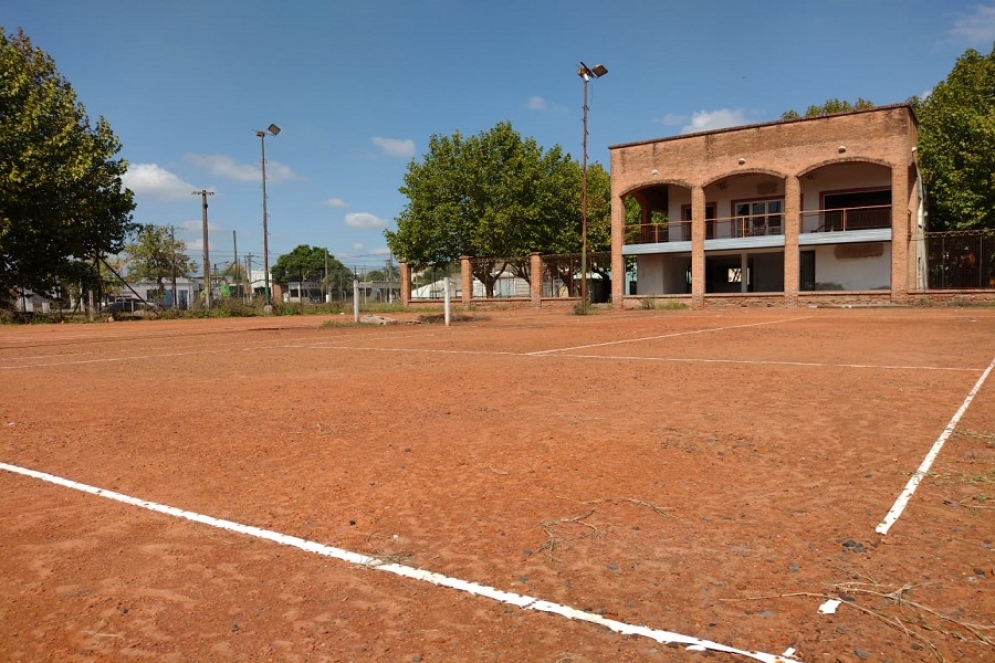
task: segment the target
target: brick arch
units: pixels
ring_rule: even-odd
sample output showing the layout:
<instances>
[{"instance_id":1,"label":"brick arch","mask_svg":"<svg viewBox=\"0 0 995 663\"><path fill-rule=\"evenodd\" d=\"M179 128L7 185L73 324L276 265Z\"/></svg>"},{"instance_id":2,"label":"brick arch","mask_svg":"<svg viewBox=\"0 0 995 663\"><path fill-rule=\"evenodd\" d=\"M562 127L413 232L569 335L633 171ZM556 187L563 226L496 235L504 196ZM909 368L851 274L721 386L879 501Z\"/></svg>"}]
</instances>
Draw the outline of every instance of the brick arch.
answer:
<instances>
[{"instance_id":1,"label":"brick arch","mask_svg":"<svg viewBox=\"0 0 995 663\"><path fill-rule=\"evenodd\" d=\"M894 168L894 164L885 160L865 157L839 157L837 158L827 159L813 164L798 172L796 176L802 178L811 173L828 166L843 164L854 164L863 163L881 166L890 169Z\"/></svg>"},{"instance_id":2,"label":"brick arch","mask_svg":"<svg viewBox=\"0 0 995 663\"><path fill-rule=\"evenodd\" d=\"M719 175L713 177L702 184L703 189L711 186L722 180L751 175L767 175L782 180L786 180L789 175L785 173L778 172L771 169L757 168L742 168Z\"/></svg>"},{"instance_id":3,"label":"brick arch","mask_svg":"<svg viewBox=\"0 0 995 663\"><path fill-rule=\"evenodd\" d=\"M637 183L618 193L618 197L622 198L631 195L640 190L661 186L678 186L689 190L693 188L692 184L684 180L670 179L655 179L653 180L648 180Z\"/></svg>"}]
</instances>

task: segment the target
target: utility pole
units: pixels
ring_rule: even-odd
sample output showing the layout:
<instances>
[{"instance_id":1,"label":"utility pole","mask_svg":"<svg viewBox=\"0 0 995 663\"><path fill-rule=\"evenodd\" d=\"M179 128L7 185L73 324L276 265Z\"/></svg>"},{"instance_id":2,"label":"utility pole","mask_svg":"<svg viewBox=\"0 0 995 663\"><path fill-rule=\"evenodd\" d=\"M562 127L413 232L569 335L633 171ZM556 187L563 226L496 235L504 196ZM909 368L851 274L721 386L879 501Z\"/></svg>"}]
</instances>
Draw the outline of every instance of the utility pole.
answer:
<instances>
[{"instance_id":1,"label":"utility pole","mask_svg":"<svg viewBox=\"0 0 995 663\"><path fill-rule=\"evenodd\" d=\"M328 273L328 251L325 247L324 254L325 261L324 268L324 277L322 281L322 294L323 304L328 298L326 292L327 287Z\"/></svg>"},{"instance_id":2,"label":"utility pole","mask_svg":"<svg viewBox=\"0 0 995 663\"><path fill-rule=\"evenodd\" d=\"M246 268L245 272L246 276L245 280L246 284L246 292L248 299L248 303L251 305L254 294L252 286L252 278L251 274L252 268L252 255L250 252L246 258Z\"/></svg>"},{"instance_id":3,"label":"utility pole","mask_svg":"<svg viewBox=\"0 0 995 663\"><path fill-rule=\"evenodd\" d=\"M171 235L171 255L172 277L172 302L174 310L178 310L177 285L176 247L175 238L175 227L171 225L170 227Z\"/></svg>"},{"instance_id":4,"label":"utility pole","mask_svg":"<svg viewBox=\"0 0 995 663\"><path fill-rule=\"evenodd\" d=\"M233 266L234 270L233 279L236 283L239 281L238 277L238 273L240 269L240 265L238 260L237 241L237 231L233 230L232 232L233 236L234 255Z\"/></svg>"},{"instance_id":5,"label":"utility pole","mask_svg":"<svg viewBox=\"0 0 995 663\"><path fill-rule=\"evenodd\" d=\"M211 282L209 252L208 217L208 209L207 196L215 193L205 189L192 192L193 195L200 195L202 200L202 226L204 265L205 297L205 306L208 311L211 307Z\"/></svg>"}]
</instances>

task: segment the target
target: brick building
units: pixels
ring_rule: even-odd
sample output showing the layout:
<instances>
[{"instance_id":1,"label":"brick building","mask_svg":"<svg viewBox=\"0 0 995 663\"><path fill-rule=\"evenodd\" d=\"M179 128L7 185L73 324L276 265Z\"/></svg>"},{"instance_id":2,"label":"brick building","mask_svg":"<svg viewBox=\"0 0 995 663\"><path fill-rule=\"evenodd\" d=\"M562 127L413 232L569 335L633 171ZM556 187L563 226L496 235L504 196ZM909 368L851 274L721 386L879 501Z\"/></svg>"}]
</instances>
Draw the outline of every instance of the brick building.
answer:
<instances>
[{"instance_id":1,"label":"brick building","mask_svg":"<svg viewBox=\"0 0 995 663\"><path fill-rule=\"evenodd\" d=\"M832 302L903 303L909 291L924 288L926 268L921 248L925 221L916 155L917 123L910 106L902 104L821 117L797 119L611 146L612 220L612 302L633 307L646 298L684 301L694 307L749 304L792 306ZM641 207L640 223L626 225L624 199L631 196ZM635 264L635 280L620 277Z\"/></svg>"}]
</instances>

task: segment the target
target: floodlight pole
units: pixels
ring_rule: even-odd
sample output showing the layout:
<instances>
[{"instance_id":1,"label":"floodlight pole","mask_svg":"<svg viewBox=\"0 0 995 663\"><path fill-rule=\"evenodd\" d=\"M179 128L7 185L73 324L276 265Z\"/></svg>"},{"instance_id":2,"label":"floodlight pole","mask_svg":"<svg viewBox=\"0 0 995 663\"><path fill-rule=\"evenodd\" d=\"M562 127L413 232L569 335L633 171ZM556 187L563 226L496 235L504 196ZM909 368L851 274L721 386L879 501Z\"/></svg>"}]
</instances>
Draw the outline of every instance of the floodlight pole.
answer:
<instances>
[{"instance_id":1,"label":"floodlight pole","mask_svg":"<svg viewBox=\"0 0 995 663\"><path fill-rule=\"evenodd\" d=\"M211 281L210 270L209 247L208 218L208 209L207 196L214 195L214 192L205 189L192 192L192 195L199 195L202 199L202 227L204 266L205 296L205 308L210 311L211 305Z\"/></svg>"},{"instance_id":2,"label":"floodlight pole","mask_svg":"<svg viewBox=\"0 0 995 663\"><path fill-rule=\"evenodd\" d=\"M582 306L586 309L589 302L588 290L587 247L587 147L588 125L588 83L591 78L598 78L607 73L607 69L601 64L596 65L593 69L581 62L578 69L578 75L583 79L583 107L582 172L582 185L581 200L582 222L581 236L582 241L581 264L581 298Z\"/></svg>"},{"instance_id":3,"label":"floodlight pole","mask_svg":"<svg viewBox=\"0 0 995 663\"><path fill-rule=\"evenodd\" d=\"M278 135L281 130L279 126L271 124L266 131L259 130L255 132L261 141L261 162L262 184L262 210L264 267L264 306L271 304L270 280L268 248L268 217L267 210L266 177L265 140L267 131L274 136Z\"/></svg>"}]
</instances>

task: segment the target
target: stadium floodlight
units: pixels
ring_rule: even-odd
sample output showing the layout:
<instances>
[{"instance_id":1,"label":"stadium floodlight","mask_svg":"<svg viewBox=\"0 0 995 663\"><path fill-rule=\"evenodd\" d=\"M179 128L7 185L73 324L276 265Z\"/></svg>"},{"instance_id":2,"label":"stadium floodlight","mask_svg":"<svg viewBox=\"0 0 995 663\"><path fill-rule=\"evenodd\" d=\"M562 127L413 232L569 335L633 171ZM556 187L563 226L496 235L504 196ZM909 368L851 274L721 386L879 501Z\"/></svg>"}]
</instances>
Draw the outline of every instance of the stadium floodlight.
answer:
<instances>
[{"instance_id":1,"label":"stadium floodlight","mask_svg":"<svg viewBox=\"0 0 995 663\"><path fill-rule=\"evenodd\" d=\"M270 282L269 273L268 238L268 218L267 209L266 176L265 139L267 132L273 136L278 136L282 129L276 124L270 124L266 131L258 130L254 133L261 139L261 161L262 183L262 202L263 208L262 217L263 228L264 278L264 305L267 306L271 304Z\"/></svg>"},{"instance_id":2,"label":"stadium floodlight","mask_svg":"<svg viewBox=\"0 0 995 663\"><path fill-rule=\"evenodd\" d=\"M579 63L578 74L583 79L583 131L582 154L582 228L581 279L581 303L585 310L588 305L587 235L587 142L588 130L587 126L588 120L588 83L593 78L599 78L609 72L603 64L598 64L591 68L582 62Z\"/></svg>"}]
</instances>

